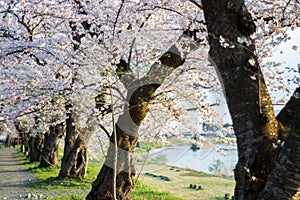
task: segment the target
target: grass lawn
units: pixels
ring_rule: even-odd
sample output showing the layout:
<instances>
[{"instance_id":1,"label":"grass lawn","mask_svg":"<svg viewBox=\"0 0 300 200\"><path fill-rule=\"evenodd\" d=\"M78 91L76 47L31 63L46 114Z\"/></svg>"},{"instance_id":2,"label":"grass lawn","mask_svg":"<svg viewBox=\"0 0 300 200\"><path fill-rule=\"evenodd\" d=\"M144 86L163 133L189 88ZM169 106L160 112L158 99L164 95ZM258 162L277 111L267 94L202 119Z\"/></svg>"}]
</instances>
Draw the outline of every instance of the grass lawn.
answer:
<instances>
[{"instance_id":1,"label":"grass lawn","mask_svg":"<svg viewBox=\"0 0 300 200\"><path fill-rule=\"evenodd\" d=\"M152 163L148 163L144 167L139 176L137 184L132 193L133 200L213 200L219 200L224 199L225 193L230 193L230 197L233 193L234 185L235 183L233 178L226 178L202 173L190 170L184 169ZM103 162L104 161L90 161L87 170L87 175L84 179L80 178L68 179L58 179L56 178L59 172L59 168L51 167L42 169L38 168L39 162L31 163L28 161L22 153L19 153L19 159L25 166L28 170L36 176L38 180L31 183L31 187L51 191L59 191L57 196L51 199L59 200L84 199L91 188L91 183L95 180ZM194 185L201 186L201 190L190 188L190 184ZM76 191L76 193L69 195L62 195L69 190ZM141 165L137 163L137 171L141 170ZM161 177L167 177L169 180L162 179ZM60 157L62 156L62 152L60 152Z\"/></svg>"},{"instance_id":2,"label":"grass lawn","mask_svg":"<svg viewBox=\"0 0 300 200\"><path fill-rule=\"evenodd\" d=\"M156 190L161 191L169 191L172 195L180 197L184 199L191 200L219 200L224 199L225 193L233 194L235 182L234 182L233 178L225 178L193 171L191 170L186 170L174 167L167 166L155 164L147 164L144 168L140 176L139 181L144 184L153 186ZM161 176L168 177L171 181L167 181L161 178ZM197 186L197 189L190 188L190 184ZM201 186L201 190L198 191L198 186Z\"/></svg>"},{"instance_id":3,"label":"grass lawn","mask_svg":"<svg viewBox=\"0 0 300 200\"><path fill-rule=\"evenodd\" d=\"M18 158L25 167L29 171L37 177L37 181L32 182L31 185L32 188L43 189L49 191L61 191L62 194L66 191L75 190L77 194L73 195L59 195L50 199L55 200L78 200L85 199L85 197L91 188L91 183L95 180L98 173L100 169L102 162L100 161L90 161L88 167L87 171L87 175L84 179L80 178L68 179L60 179L56 178L59 172L59 168L54 167L44 168L38 168L40 162L36 162L32 163L28 161L22 153L19 153ZM173 195L167 191L159 191L148 185L146 185L140 182L138 182L132 193L133 200L184 200L180 198Z\"/></svg>"}]
</instances>

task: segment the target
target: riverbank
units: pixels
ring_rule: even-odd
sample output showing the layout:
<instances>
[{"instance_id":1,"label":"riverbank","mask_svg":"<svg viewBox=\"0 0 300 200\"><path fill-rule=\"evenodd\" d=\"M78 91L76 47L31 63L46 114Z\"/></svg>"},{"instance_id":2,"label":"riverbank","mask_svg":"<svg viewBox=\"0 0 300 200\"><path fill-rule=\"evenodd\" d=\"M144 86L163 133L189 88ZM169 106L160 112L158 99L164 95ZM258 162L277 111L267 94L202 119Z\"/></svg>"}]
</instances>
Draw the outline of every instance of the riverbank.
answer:
<instances>
[{"instance_id":1,"label":"riverbank","mask_svg":"<svg viewBox=\"0 0 300 200\"><path fill-rule=\"evenodd\" d=\"M187 169L192 169L196 171L212 174L223 175L228 177L233 176L233 171L236 164L238 158L237 153L236 146L232 145L224 144L219 144L215 146L202 146L196 151L191 149L190 146L171 146L154 149L148 152L135 153L137 163L149 162L154 163L165 165L174 166Z\"/></svg>"},{"instance_id":2,"label":"riverbank","mask_svg":"<svg viewBox=\"0 0 300 200\"><path fill-rule=\"evenodd\" d=\"M234 182L233 178L229 178L216 176L181 168L163 165L151 163L144 166L140 164L136 165L139 172L142 168L142 170L138 179L142 183L147 185L151 185L155 189L162 192L167 191L176 196L189 200L213 200L224 199L225 193L233 194L235 182Z\"/></svg>"}]
</instances>

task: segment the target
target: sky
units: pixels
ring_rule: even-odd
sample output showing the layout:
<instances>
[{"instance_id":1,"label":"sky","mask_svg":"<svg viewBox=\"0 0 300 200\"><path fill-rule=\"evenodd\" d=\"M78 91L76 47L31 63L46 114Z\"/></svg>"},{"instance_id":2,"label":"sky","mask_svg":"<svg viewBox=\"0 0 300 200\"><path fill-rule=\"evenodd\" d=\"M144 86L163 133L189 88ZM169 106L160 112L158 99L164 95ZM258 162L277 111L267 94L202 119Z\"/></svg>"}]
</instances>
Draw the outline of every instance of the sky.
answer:
<instances>
[{"instance_id":1,"label":"sky","mask_svg":"<svg viewBox=\"0 0 300 200\"><path fill-rule=\"evenodd\" d=\"M289 93L281 91L280 91L274 94L279 98L285 97L289 99L293 93L297 86L298 88L300 84L300 83L296 84L291 84L286 81L288 78L292 78L295 74L299 79L300 75L300 72L298 68L300 64L300 28L293 31L288 31L289 36L290 35L291 39L287 41L282 43L276 47L275 47L273 52L273 56L270 58L265 59L265 61L269 61L268 60L272 61L281 62L282 63L281 68L291 67L298 71L298 73L288 73L286 69L283 75L286 82L290 91Z\"/></svg>"},{"instance_id":2,"label":"sky","mask_svg":"<svg viewBox=\"0 0 300 200\"><path fill-rule=\"evenodd\" d=\"M296 84L292 84L285 81L289 78L293 77L295 74L300 80L300 28L293 31L289 31L288 33L291 38L291 39L281 43L280 45L276 46L273 50L273 54L270 58L266 58L265 57L264 62L270 61L281 62L282 64L280 67L283 69L285 69L283 75L285 82L288 86L288 87L290 91L288 94L287 92L282 90L280 91L273 92L271 93L275 96L276 100L282 99L284 97L288 99L290 99L291 96L296 88L300 86L300 83ZM220 115L224 116L223 123L224 124L228 123L231 124L232 122L230 115L229 117L229 112L227 107L226 104L222 104L219 109L217 110L221 112ZM279 113L281 109L284 105L274 105L275 116ZM287 67L291 67L298 71L298 73L289 73L285 68ZM224 113L228 113L225 116ZM225 101L225 99L222 100ZM299 65L299 70L298 68Z\"/></svg>"}]
</instances>

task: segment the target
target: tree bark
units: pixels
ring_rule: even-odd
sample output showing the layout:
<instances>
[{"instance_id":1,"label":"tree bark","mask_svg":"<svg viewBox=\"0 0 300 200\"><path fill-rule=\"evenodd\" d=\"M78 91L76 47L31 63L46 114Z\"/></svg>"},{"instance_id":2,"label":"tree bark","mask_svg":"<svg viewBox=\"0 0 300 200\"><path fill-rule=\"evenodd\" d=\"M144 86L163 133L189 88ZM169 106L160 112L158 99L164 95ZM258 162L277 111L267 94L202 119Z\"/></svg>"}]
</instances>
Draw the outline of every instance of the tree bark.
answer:
<instances>
[{"instance_id":1,"label":"tree bark","mask_svg":"<svg viewBox=\"0 0 300 200\"><path fill-rule=\"evenodd\" d=\"M66 121L66 134L64 150L64 154L62 160L61 169L58 177L62 178L77 177L85 177L87 168L88 160L88 153L87 148L88 142L93 132L93 126L91 122L87 122L88 127L84 130L80 130L76 127L74 122L74 118L71 110L68 114L68 117Z\"/></svg>"},{"instance_id":2,"label":"tree bark","mask_svg":"<svg viewBox=\"0 0 300 200\"><path fill-rule=\"evenodd\" d=\"M284 133L283 140L286 143L279 143L277 152L279 153L274 169L264 189L260 194L258 198L260 200L267 200L272 199L276 200L287 199L292 199L296 200L299 199L300 185L300 131L300 88L297 88L290 100L276 118L281 121L284 127Z\"/></svg>"},{"instance_id":3,"label":"tree bark","mask_svg":"<svg viewBox=\"0 0 300 200\"><path fill-rule=\"evenodd\" d=\"M130 75L129 63L127 63L123 60L117 65L118 69L117 72L120 78L127 90L126 103L125 103L123 115L120 116L115 126L115 130L110 138L110 144L106 158L106 160L99 173L96 180L92 183L92 189L86 198L88 200L95 200L114 199L114 194L116 194L116 199L121 200L131 199L131 192L134 187L135 168L132 153L138 139L138 129L148 111L148 104L154 96L155 91L162 83L167 76L184 63L186 54L180 52L174 44L171 48L160 57L159 62L154 63L151 67L149 72L142 79L135 79L131 73ZM179 38L179 42L183 38L190 38L195 35L194 32L187 31ZM186 43L191 47L192 50L198 47L198 41L190 42ZM116 183L115 181L114 173L116 173ZM116 191L114 191L114 183L116 186ZM116 148L115 144L117 144L117 151L116 153ZM115 161L115 156L117 154L117 158ZM117 138L115 142L115 137Z\"/></svg>"},{"instance_id":4,"label":"tree bark","mask_svg":"<svg viewBox=\"0 0 300 200\"><path fill-rule=\"evenodd\" d=\"M262 190L274 166L275 152L272 143L277 142L278 132L278 124L275 118L272 103L254 52L255 48L254 41L250 39L250 35L255 31L255 26L242 0L234 0L230 1L224 0L203 0L202 3L209 36L209 41L210 49L209 54L219 74L223 84L230 113L233 121L235 133L237 138L238 154L238 162L235 169L235 178L236 182L235 193L235 199L256 199L258 195ZM224 47L219 40L222 36L229 45L234 45L234 47ZM238 43L238 38L244 38L251 42L251 44L243 43ZM249 61L253 59L257 62L252 66Z\"/></svg>"},{"instance_id":5,"label":"tree bark","mask_svg":"<svg viewBox=\"0 0 300 200\"><path fill-rule=\"evenodd\" d=\"M41 154L41 158L39 167L59 166L58 165L58 153L59 143L64 134L63 129L64 131L64 125L63 123L59 123L61 124L51 125L48 132L46 133L45 134L44 146L43 150Z\"/></svg>"},{"instance_id":6,"label":"tree bark","mask_svg":"<svg viewBox=\"0 0 300 200\"><path fill-rule=\"evenodd\" d=\"M30 151L29 155L30 159L30 162L39 162L41 157L41 154L43 150L44 146L44 134L40 133L35 136L30 137L29 141Z\"/></svg>"},{"instance_id":7,"label":"tree bark","mask_svg":"<svg viewBox=\"0 0 300 200\"><path fill-rule=\"evenodd\" d=\"M28 156L30 152L28 151L30 151L29 146L29 133L26 132L21 126L20 122L16 121L14 123L15 127L18 132L19 137L20 135L21 141L21 145L20 149L22 153L23 152L26 156Z\"/></svg>"}]
</instances>

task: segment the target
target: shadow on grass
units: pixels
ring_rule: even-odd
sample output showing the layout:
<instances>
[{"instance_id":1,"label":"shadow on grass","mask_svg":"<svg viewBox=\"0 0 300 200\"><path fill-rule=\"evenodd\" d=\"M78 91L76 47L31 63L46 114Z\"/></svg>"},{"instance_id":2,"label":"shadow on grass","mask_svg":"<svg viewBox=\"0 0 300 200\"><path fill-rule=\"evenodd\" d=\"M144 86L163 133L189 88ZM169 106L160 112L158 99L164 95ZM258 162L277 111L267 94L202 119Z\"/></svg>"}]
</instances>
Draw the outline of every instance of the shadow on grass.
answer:
<instances>
[{"instance_id":1,"label":"shadow on grass","mask_svg":"<svg viewBox=\"0 0 300 200\"><path fill-rule=\"evenodd\" d=\"M89 181L86 181L79 178L65 178L51 177L47 177L49 178L41 179L40 179L31 183L30 186L30 187L42 189L69 189L67 188L72 189L89 189L91 184Z\"/></svg>"}]
</instances>

